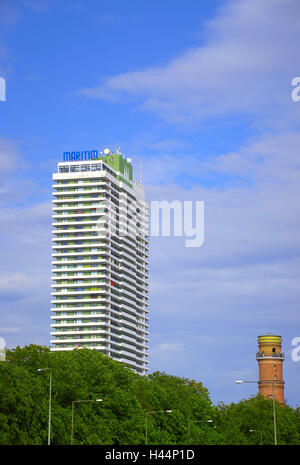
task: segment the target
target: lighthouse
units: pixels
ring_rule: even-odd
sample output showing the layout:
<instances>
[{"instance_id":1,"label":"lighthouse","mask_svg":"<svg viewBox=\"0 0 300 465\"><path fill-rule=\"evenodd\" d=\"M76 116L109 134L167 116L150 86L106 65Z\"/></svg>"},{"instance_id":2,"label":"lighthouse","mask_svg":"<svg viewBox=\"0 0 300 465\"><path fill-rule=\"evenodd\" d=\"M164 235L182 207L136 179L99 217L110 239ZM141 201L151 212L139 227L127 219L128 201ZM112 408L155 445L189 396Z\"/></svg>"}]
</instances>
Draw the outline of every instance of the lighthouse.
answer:
<instances>
[{"instance_id":1,"label":"lighthouse","mask_svg":"<svg viewBox=\"0 0 300 465\"><path fill-rule=\"evenodd\" d=\"M282 352L282 341L281 336L271 334L267 334L258 337L259 350L257 353L256 357L259 367L259 394L267 398L274 398L283 405L284 403L284 394L283 367L284 355Z\"/></svg>"}]
</instances>

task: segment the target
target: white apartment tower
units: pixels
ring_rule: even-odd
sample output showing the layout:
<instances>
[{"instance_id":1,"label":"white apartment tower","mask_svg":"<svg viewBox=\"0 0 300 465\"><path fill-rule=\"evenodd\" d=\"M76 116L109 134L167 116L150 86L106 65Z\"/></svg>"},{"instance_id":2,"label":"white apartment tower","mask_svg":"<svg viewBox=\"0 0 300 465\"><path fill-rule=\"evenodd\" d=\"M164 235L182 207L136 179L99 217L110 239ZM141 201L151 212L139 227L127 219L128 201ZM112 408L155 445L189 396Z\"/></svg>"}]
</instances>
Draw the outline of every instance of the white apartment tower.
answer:
<instances>
[{"instance_id":1,"label":"white apartment tower","mask_svg":"<svg viewBox=\"0 0 300 465\"><path fill-rule=\"evenodd\" d=\"M52 351L65 351L80 348L95 349L126 365L141 375L145 375L147 371L148 334L148 206L144 199L144 189L140 182L133 179L131 159L125 160L120 152L113 154L106 148L103 156L96 151L86 152L65 152L63 162L58 162L58 172L53 174L54 185L53 216L53 276L51 340Z\"/></svg>"}]
</instances>

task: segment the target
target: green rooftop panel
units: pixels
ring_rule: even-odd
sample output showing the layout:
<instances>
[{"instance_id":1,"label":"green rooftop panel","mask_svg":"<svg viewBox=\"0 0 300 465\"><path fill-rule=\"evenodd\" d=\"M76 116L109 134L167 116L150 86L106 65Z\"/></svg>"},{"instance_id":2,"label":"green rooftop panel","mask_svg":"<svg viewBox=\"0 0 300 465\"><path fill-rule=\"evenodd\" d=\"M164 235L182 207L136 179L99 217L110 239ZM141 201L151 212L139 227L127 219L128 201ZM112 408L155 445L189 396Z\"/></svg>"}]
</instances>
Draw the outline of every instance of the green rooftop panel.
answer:
<instances>
[{"instance_id":1,"label":"green rooftop panel","mask_svg":"<svg viewBox=\"0 0 300 465\"><path fill-rule=\"evenodd\" d=\"M131 163L124 159L122 155L117 153L115 154L109 154L102 157L101 158L103 161L113 169L121 174L125 181L128 181L128 179L131 183L133 178L132 167Z\"/></svg>"}]
</instances>

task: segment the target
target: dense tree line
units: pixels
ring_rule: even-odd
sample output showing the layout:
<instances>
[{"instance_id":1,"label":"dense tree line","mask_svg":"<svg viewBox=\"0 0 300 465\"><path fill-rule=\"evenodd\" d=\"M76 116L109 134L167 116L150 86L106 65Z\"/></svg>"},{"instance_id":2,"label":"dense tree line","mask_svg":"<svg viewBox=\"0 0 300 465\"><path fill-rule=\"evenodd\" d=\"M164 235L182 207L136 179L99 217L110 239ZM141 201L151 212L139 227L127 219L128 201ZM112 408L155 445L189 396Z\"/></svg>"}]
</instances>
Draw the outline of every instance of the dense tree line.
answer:
<instances>
[{"instance_id":1,"label":"dense tree line","mask_svg":"<svg viewBox=\"0 0 300 465\"><path fill-rule=\"evenodd\" d=\"M94 350L85 349L68 352L52 352L46 347L32 345L7 351L6 362L0 362L0 444L47 444L49 395L49 371L37 371L41 368L52 368L52 411L51 444L70 444L72 401L102 399L102 402L86 402L74 404L74 444L145 444L146 411L147 412L148 444L184 445L189 444L260 444L261 440L266 444L273 444L273 422L272 401L258 396L235 404L214 406L210 400L208 391L200 382L156 372L145 377L141 377L119 363ZM300 444L300 412L287 406L276 405L278 444Z\"/></svg>"}]
</instances>

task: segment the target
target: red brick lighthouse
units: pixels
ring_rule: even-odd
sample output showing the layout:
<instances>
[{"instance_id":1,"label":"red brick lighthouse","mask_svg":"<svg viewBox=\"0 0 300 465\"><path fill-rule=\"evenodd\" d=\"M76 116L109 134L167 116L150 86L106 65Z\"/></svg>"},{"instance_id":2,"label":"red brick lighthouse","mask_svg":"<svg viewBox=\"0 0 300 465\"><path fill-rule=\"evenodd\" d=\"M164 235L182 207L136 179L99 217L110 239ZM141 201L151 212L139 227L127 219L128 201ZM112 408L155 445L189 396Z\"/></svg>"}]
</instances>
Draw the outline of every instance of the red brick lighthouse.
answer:
<instances>
[{"instance_id":1,"label":"red brick lighthouse","mask_svg":"<svg viewBox=\"0 0 300 465\"><path fill-rule=\"evenodd\" d=\"M279 336L268 334L267 335L259 336L258 339L259 350L256 356L259 366L259 394L267 398L272 398L274 394L276 400L282 404L284 404L284 394L283 367L284 355L281 350L282 338Z\"/></svg>"}]
</instances>

